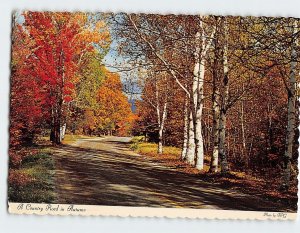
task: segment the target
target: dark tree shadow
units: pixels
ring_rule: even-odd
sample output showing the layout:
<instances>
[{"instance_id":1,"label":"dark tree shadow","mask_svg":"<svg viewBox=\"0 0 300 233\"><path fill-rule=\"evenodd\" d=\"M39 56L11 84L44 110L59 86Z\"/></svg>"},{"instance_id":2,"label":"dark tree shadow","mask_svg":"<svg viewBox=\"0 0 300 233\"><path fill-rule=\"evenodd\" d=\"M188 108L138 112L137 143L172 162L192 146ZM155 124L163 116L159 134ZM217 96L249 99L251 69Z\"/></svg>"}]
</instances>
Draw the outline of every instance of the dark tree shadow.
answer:
<instances>
[{"instance_id":1,"label":"dark tree shadow","mask_svg":"<svg viewBox=\"0 0 300 233\"><path fill-rule=\"evenodd\" d=\"M128 143L119 141L109 140L105 141L107 148L96 149L65 145L56 149L55 158L57 168L56 177L56 190L58 194L58 202L64 204L106 205L117 206L171 207L200 208L231 210L268 211L296 211L285 206L262 199L257 196L240 193L226 189L217 184L211 184L200 179L199 176L182 173L160 165L152 163L143 156L135 155L128 150ZM88 142L97 145L99 141L88 140Z\"/></svg>"}]
</instances>

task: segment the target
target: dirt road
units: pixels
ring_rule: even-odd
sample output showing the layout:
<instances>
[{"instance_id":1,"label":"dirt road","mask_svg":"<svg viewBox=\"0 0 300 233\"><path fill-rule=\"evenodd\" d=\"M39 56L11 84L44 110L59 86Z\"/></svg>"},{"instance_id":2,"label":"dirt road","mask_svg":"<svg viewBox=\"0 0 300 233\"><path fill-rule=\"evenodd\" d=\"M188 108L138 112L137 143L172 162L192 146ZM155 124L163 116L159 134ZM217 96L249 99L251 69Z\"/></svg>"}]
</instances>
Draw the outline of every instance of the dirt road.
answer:
<instances>
[{"instance_id":1,"label":"dirt road","mask_svg":"<svg viewBox=\"0 0 300 233\"><path fill-rule=\"evenodd\" d=\"M55 178L58 203L72 204L134 206L200 208L273 211L279 211L280 207L269 201L261 199L259 197L225 189L203 181L195 175L190 175L178 172L171 168L155 163L146 157L135 153L130 150L128 143L131 138L121 137L97 137L93 138L82 138L71 144L55 149L54 156L57 168Z\"/></svg>"}]
</instances>

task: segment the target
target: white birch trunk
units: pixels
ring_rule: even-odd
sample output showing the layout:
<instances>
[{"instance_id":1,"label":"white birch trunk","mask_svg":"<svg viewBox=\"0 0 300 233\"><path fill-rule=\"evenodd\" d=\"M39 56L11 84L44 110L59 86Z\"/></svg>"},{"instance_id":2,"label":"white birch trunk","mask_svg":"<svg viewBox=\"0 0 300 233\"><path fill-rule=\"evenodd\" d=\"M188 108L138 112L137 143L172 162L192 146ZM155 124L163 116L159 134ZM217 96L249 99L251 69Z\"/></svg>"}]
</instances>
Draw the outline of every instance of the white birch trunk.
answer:
<instances>
[{"instance_id":1,"label":"white birch trunk","mask_svg":"<svg viewBox=\"0 0 300 233\"><path fill-rule=\"evenodd\" d=\"M193 117L191 112L190 110L189 118L189 122L188 139L188 144L187 148L186 159L189 164L194 165L195 159L195 148L196 148L195 144L194 127Z\"/></svg>"},{"instance_id":2,"label":"white birch trunk","mask_svg":"<svg viewBox=\"0 0 300 233\"><path fill-rule=\"evenodd\" d=\"M210 171L211 172L218 172L218 168L219 148L219 121L220 117L219 96L219 92L216 88L213 92L213 129L212 127L213 135L213 150L211 158Z\"/></svg>"},{"instance_id":3,"label":"white birch trunk","mask_svg":"<svg viewBox=\"0 0 300 233\"><path fill-rule=\"evenodd\" d=\"M162 149L163 151L162 144L162 138L163 134L162 136L161 124L162 126L161 121L161 115L160 111L159 96L158 89L157 80L155 80L155 86L156 90L155 88L156 98L156 105L157 121L159 129L159 135L158 148L157 150L158 154L162 154Z\"/></svg>"},{"instance_id":4,"label":"white birch trunk","mask_svg":"<svg viewBox=\"0 0 300 233\"><path fill-rule=\"evenodd\" d=\"M198 150L197 152L198 147L199 133L199 120L198 120L201 115L199 112L198 99L200 98L199 93L199 82L201 54L201 36L200 32L197 32L195 36L195 45L194 60L195 60L193 73L192 92L190 105L189 128L189 139L187 158L188 163L194 166L196 166L197 160L199 159ZM201 125L201 118L200 119L200 127ZM200 133L201 135L201 131L200 129Z\"/></svg>"},{"instance_id":5,"label":"white birch trunk","mask_svg":"<svg viewBox=\"0 0 300 233\"><path fill-rule=\"evenodd\" d=\"M202 118L203 102L204 94L203 89L204 85L205 63L206 56L209 49L211 45L211 39L215 33L215 27L211 34L209 39L207 39L204 31L202 19L201 18L200 24L200 28L202 32L197 32L195 36L195 41L196 47L194 55L195 61L193 73L193 85L192 89L193 91L194 115L194 119L195 153L195 160L194 164L197 169L202 170L204 163L204 149L202 131Z\"/></svg>"},{"instance_id":6,"label":"white birch trunk","mask_svg":"<svg viewBox=\"0 0 300 233\"><path fill-rule=\"evenodd\" d=\"M158 154L162 154L163 152L163 143L162 145L163 139L163 130L161 126L159 129L159 134L158 149Z\"/></svg>"},{"instance_id":7,"label":"white birch trunk","mask_svg":"<svg viewBox=\"0 0 300 233\"><path fill-rule=\"evenodd\" d=\"M219 130L220 108L220 94L218 84L219 86L219 77L218 73L220 66L219 64L220 56L219 40L218 39L219 33L217 33L216 36L215 40L214 55L212 81L213 86L212 89L212 113L213 117L212 134L213 150L211 155L210 168L209 172L218 172L219 149Z\"/></svg>"},{"instance_id":8,"label":"white birch trunk","mask_svg":"<svg viewBox=\"0 0 300 233\"><path fill-rule=\"evenodd\" d=\"M249 165L247 165L246 148L246 141L245 132L244 115L244 103L242 99L241 102L241 113L240 118L241 124L242 140L242 155L245 160L246 167L247 166Z\"/></svg>"},{"instance_id":9,"label":"white birch trunk","mask_svg":"<svg viewBox=\"0 0 300 233\"><path fill-rule=\"evenodd\" d=\"M164 129L165 121L167 117L167 101L165 101L163 109L162 117L160 122L159 129L159 138L158 149L158 153L161 154L163 153L163 133Z\"/></svg>"},{"instance_id":10,"label":"white birch trunk","mask_svg":"<svg viewBox=\"0 0 300 233\"><path fill-rule=\"evenodd\" d=\"M181 159L184 160L185 160L187 155L188 139L189 118L188 111L189 113L188 108L188 100L186 97L185 101L184 110L184 135L182 151L181 155Z\"/></svg>"},{"instance_id":11,"label":"white birch trunk","mask_svg":"<svg viewBox=\"0 0 300 233\"><path fill-rule=\"evenodd\" d=\"M167 115L167 98L164 99L163 109L161 114L160 105L159 92L157 80L155 80L155 85L156 103L157 121L159 129L158 136L159 136L158 145L158 154L162 154L163 152L163 134L165 122Z\"/></svg>"},{"instance_id":12,"label":"white birch trunk","mask_svg":"<svg viewBox=\"0 0 300 233\"><path fill-rule=\"evenodd\" d=\"M223 89L222 87L223 92L222 94L223 98L222 105L220 113L220 117L219 128L220 132L219 147L219 152L221 163L221 172L223 173L227 173L229 169L228 168L227 157L225 148L226 134L226 118L227 108L229 93L229 83L228 70L229 72L228 63L228 44L227 46L228 34L227 36L228 31L226 19L224 19L224 41L223 62L224 75L223 80Z\"/></svg>"},{"instance_id":13,"label":"white birch trunk","mask_svg":"<svg viewBox=\"0 0 300 233\"><path fill-rule=\"evenodd\" d=\"M60 140L61 142L64 138L66 129L66 122L60 129Z\"/></svg>"},{"instance_id":14,"label":"white birch trunk","mask_svg":"<svg viewBox=\"0 0 300 233\"><path fill-rule=\"evenodd\" d=\"M219 147L219 154L221 162L221 172L223 173L227 173L229 169L228 168L227 157L225 148L226 134L226 113L222 108L220 115L219 129L220 129Z\"/></svg>"},{"instance_id":15,"label":"white birch trunk","mask_svg":"<svg viewBox=\"0 0 300 233\"><path fill-rule=\"evenodd\" d=\"M201 63L200 64L199 74L198 87L198 95L196 113L195 135L196 150L195 159L195 166L198 170L202 170L204 165L204 149L202 131L202 120L203 104L204 92L203 94L204 78L205 69L204 62L204 58ZM203 58L205 57L206 54L203 54Z\"/></svg>"},{"instance_id":16,"label":"white birch trunk","mask_svg":"<svg viewBox=\"0 0 300 233\"><path fill-rule=\"evenodd\" d=\"M293 153L293 148L295 132L296 109L295 107L296 101L296 95L295 91L296 87L296 75L297 61L296 63L297 54L296 49L298 45L298 41L296 38L296 40L292 45L290 71L289 83L288 96L288 121L286 139L286 147L284 156L283 179L282 187L285 189L288 189L290 185L291 167L291 161ZM297 22L295 19L294 25L293 34L296 35L298 31L297 26Z\"/></svg>"}]
</instances>

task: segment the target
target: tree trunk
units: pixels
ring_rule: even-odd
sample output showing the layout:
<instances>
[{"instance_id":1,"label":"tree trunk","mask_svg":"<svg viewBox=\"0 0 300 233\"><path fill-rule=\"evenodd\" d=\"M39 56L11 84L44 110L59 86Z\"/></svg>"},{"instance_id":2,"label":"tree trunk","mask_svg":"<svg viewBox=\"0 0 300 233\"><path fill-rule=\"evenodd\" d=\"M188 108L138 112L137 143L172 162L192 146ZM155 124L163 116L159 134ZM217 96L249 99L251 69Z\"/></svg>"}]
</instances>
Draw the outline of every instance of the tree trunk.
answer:
<instances>
[{"instance_id":1,"label":"tree trunk","mask_svg":"<svg viewBox=\"0 0 300 233\"><path fill-rule=\"evenodd\" d=\"M203 60L202 58L202 62L200 65L199 75L198 86L198 95L196 109L195 139L196 148L195 151L195 166L198 170L202 170L204 166L204 150L203 146L202 125L202 120L203 104L204 92L203 94L204 78L205 68L204 63L204 59ZM203 58L204 58L205 55L206 54L203 54Z\"/></svg>"},{"instance_id":2,"label":"tree trunk","mask_svg":"<svg viewBox=\"0 0 300 233\"><path fill-rule=\"evenodd\" d=\"M185 160L187 155L188 139L189 118L188 111L188 100L186 97L185 101L184 110L184 137L182 150L181 157L182 160Z\"/></svg>"},{"instance_id":3,"label":"tree trunk","mask_svg":"<svg viewBox=\"0 0 300 233\"><path fill-rule=\"evenodd\" d=\"M297 60L296 62L297 55L296 48L298 45L298 40L295 40L293 44L292 45L291 58L290 71L288 93L288 121L286 139L286 147L284 155L283 173L283 177L282 188L286 190L288 189L290 185L291 167L291 161L293 153L293 148L295 133L296 107L295 109L296 99L296 95L295 91L296 85L296 77ZM293 34L296 35L298 31L297 26L297 22L295 19L294 25Z\"/></svg>"},{"instance_id":4,"label":"tree trunk","mask_svg":"<svg viewBox=\"0 0 300 233\"><path fill-rule=\"evenodd\" d=\"M186 159L189 164L194 165L195 159L195 141L194 130L194 126L193 117L191 112L190 110L189 118L189 122L188 139L188 144L187 148Z\"/></svg>"},{"instance_id":5,"label":"tree trunk","mask_svg":"<svg viewBox=\"0 0 300 233\"><path fill-rule=\"evenodd\" d=\"M198 150L199 136L201 133L201 129L199 133L199 125L200 127L201 125L201 117L200 119L200 125L198 119L201 115L201 113L199 113L198 99L201 98L199 94L200 82L200 71L201 55L201 51L203 43L205 43L200 40L202 40L200 32L197 32L195 36L195 44L194 61L195 59L193 74L192 91L191 100L193 101L191 105L192 115L191 113L193 124L192 128L194 132L193 131L194 140L193 138L194 147L193 149L195 150L194 155L193 161L190 161L190 158L188 158L189 163L193 164L191 165L196 165L197 161L200 159L201 155L198 155ZM191 133L191 124L190 126L190 135ZM201 20L201 24L202 26L202 22Z\"/></svg>"},{"instance_id":6,"label":"tree trunk","mask_svg":"<svg viewBox=\"0 0 300 233\"><path fill-rule=\"evenodd\" d=\"M60 144L61 143L60 128L60 118L61 112L60 114L61 109L58 107L53 111L52 112L53 116L51 117L53 118L52 123L50 136L50 140L54 143L56 144Z\"/></svg>"},{"instance_id":7,"label":"tree trunk","mask_svg":"<svg viewBox=\"0 0 300 233\"><path fill-rule=\"evenodd\" d=\"M158 143L158 147L157 152L158 154L162 154L163 148L162 143L163 131L161 125L162 127L161 121L160 104L159 97L159 93L157 81L156 76L155 79L155 89L156 105L157 122L159 128L158 139L159 139Z\"/></svg>"},{"instance_id":8,"label":"tree trunk","mask_svg":"<svg viewBox=\"0 0 300 233\"><path fill-rule=\"evenodd\" d=\"M65 69L64 65L65 59L64 51L63 50L61 42L60 44L60 55L57 68L57 72L59 76L60 78L61 76L61 81L58 86L54 93L55 93L56 101L53 108L53 105L52 108L52 116L53 120L50 138L52 139L51 141L56 144L61 144L61 124L63 112L62 113L63 99L63 92L65 79L64 72L65 74Z\"/></svg>"},{"instance_id":9,"label":"tree trunk","mask_svg":"<svg viewBox=\"0 0 300 233\"><path fill-rule=\"evenodd\" d=\"M223 69L224 73L222 87L222 92L223 90L222 97L222 104L220 112L220 117L219 128L220 132L219 147L219 152L221 163L221 172L223 173L227 173L229 169L228 168L227 157L225 148L226 134L226 117L227 109L229 94L229 83L228 70L229 72L228 63L228 47L227 43L228 37L228 28L227 23L225 17L224 19L224 40L223 61Z\"/></svg>"},{"instance_id":10,"label":"tree trunk","mask_svg":"<svg viewBox=\"0 0 300 233\"><path fill-rule=\"evenodd\" d=\"M60 121L61 120L57 119L56 118L55 123L52 130L53 134L53 138L52 142L56 144L60 144L61 143L60 130Z\"/></svg>"},{"instance_id":11,"label":"tree trunk","mask_svg":"<svg viewBox=\"0 0 300 233\"><path fill-rule=\"evenodd\" d=\"M244 104L242 99L241 101L241 113L240 117L241 123L242 141L243 150L242 151L243 156L245 156L246 146L245 130L244 119Z\"/></svg>"},{"instance_id":12,"label":"tree trunk","mask_svg":"<svg viewBox=\"0 0 300 233\"><path fill-rule=\"evenodd\" d=\"M293 88L294 87L290 87L290 92L288 98L288 122L286 140L286 147L284 157L284 163L283 170L284 168L283 175L283 182L282 186L286 189L288 189L290 184L291 162L292 157L293 153L293 147L295 131L295 96ZM290 81L291 86L293 85L295 85L294 78L291 78Z\"/></svg>"},{"instance_id":13,"label":"tree trunk","mask_svg":"<svg viewBox=\"0 0 300 233\"><path fill-rule=\"evenodd\" d=\"M227 173L229 170L227 161L227 157L225 148L226 136L226 112L223 108L220 113L220 118L219 127L220 131L219 140L219 154L221 162L221 172L223 173Z\"/></svg>"},{"instance_id":14,"label":"tree trunk","mask_svg":"<svg viewBox=\"0 0 300 233\"><path fill-rule=\"evenodd\" d=\"M197 169L202 170L204 163L204 150L203 146L202 125L202 118L203 102L204 94L203 89L204 85L205 63L206 56L209 49L211 45L211 39L215 33L215 27L209 39L207 39L207 34L206 36L202 20L202 16L200 20L200 25L201 33L197 32L195 36L195 48L194 59L195 61L193 73L192 97L193 101L193 105L194 105L192 109L194 112L192 116L194 121L194 132L195 154L194 158L195 158L194 164Z\"/></svg>"},{"instance_id":15,"label":"tree trunk","mask_svg":"<svg viewBox=\"0 0 300 233\"><path fill-rule=\"evenodd\" d=\"M213 150L211 155L210 168L209 172L218 172L219 149L219 129L220 107L220 94L218 84L219 86L219 72L218 72L220 68L220 54L219 35L219 31L218 29L215 36L214 57L213 63L212 80L212 113L213 117L212 134Z\"/></svg>"},{"instance_id":16,"label":"tree trunk","mask_svg":"<svg viewBox=\"0 0 300 233\"><path fill-rule=\"evenodd\" d=\"M165 122L167 115L167 104L168 100L167 99L167 95L164 99L164 100L162 112L161 114L161 110L160 97L159 93L158 82L156 78L155 79L155 89L156 101L156 105L157 121L159 129L158 136L159 141L158 142L158 154L162 154L163 152L163 134Z\"/></svg>"},{"instance_id":17,"label":"tree trunk","mask_svg":"<svg viewBox=\"0 0 300 233\"><path fill-rule=\"evenodd\" d=\"M54 143L54 129L55 121L54 112L54 108L55 107L51 106L51 117L50 132L50 141Z\"/></svg>"},{"instance_id":18,"label":"tree trunk","mask_svg":"<svg viewBox=\"0 0 300 233\"><path fill-rule=\"evenodd\" d=\"M160 122L159 129L159 135L158 150L158 154L162 154L163 152L163 134L165 122L167 115L167 100L164 104L162 117L160 121L158 122Z\"/></svg>"},{"instance_id":19,"label":"tree trunk","mask_svg":"<svg viewBox=\"0 0 300 233\"><path fill-rule=\"evenodd\" d=\"M213 91L213 98L212 96L213 102L213 130L212 128L213 134L213 151L211 156L210 171L211 172L218 172L218 168L219 150L219 135L220 131L219 130L220 114L219 99L220 95L218 90L214 90L216 91Z\"/></svg>"},{"instance_id":20,"label":"tree trunk","mask_svg":"<svg viewBox=\"0 0 300 233\"><path fill-rule=\"evenodd\" d=\"M61 142L64 138L66 129L66 124L65 122L61 128L60 126L60 140Z\"/></svg>"},{"instance_id":21,"label":"tree trunk","mask_svg":"<svg viewBox=\"0 0 300 233\"><path fill-rule=\"evenodd\" d=\"M158 154L162 154L163 152L163 132L161 128L159 130L159 134L158 149Z\"/></svg>"}]
</instances>

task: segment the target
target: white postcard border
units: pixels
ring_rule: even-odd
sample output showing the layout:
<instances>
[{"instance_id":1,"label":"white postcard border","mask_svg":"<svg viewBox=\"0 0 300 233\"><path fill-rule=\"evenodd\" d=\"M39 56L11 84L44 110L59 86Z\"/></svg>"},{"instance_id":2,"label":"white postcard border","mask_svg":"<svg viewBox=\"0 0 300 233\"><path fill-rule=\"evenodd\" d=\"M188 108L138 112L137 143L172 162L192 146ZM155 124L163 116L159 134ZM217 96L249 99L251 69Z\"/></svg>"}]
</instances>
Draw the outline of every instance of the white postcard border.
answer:
<instances>
[{"instance_id":1,"label":"white postcard border","mask_svg":"<svg viewBox=\"0 0 300 233\"><path fill-rule=\"evenodd\" d=\"M16 203L8 202L8 211L12 214L24 214L47 215L59 215L64 216L68 215L91 216L104 216L133 217L165 217L169 218L212 219L227 219L250 220L297 220L297 213L283 212L246 211L228 210L204 209L178 208L165 208L143 207L108 206L90 205L64 204L51 204L43 203L45 204L33 203Z\"/></svg>"}]
</instances>

